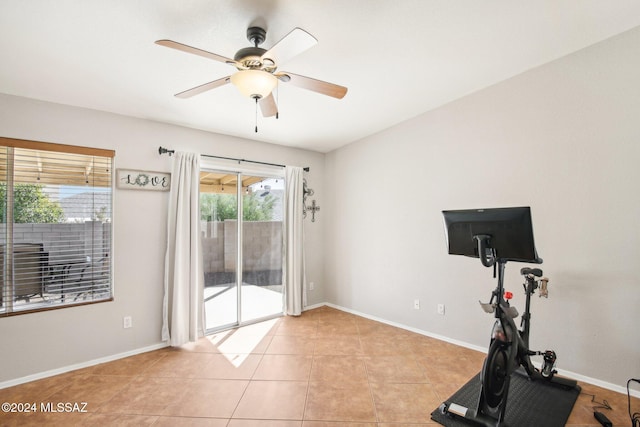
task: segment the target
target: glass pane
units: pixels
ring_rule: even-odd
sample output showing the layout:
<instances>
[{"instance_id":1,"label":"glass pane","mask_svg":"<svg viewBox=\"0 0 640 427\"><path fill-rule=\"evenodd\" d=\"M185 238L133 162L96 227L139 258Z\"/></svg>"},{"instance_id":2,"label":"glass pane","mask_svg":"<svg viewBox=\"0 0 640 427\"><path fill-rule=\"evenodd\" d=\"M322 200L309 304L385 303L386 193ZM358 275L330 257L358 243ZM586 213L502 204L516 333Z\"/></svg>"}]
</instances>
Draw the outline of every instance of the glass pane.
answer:
<instances>
[{"instance_id":1,"label":"glass pane","mask_svg":"<svg viewBox=\"0 0 640 427\"><path fill-rule=\"evenodd\" d=\"M241 302L241 322L246 322L282 313L283 303L282 269L283 265L283 216L284 178L254 177L250 178L260 178L260 181L247 186L243 192L243 246Z\"/></svg>"},{"instance_id":2,"label":"glass pane","mask_svg":"<svg viewBox=\"0 0 640 427\"><path fill-rule=\"evenodd\" d=\"M204 293L204 301L207 330L218 329L222 327L238 324L238 295L236 283L237 279L237 246L238 238L237 213L236 174L229 174L225 172L217 173L208 171L201 173L200 196L201 230L205 284Z\"/></svg>"}]
</instances>

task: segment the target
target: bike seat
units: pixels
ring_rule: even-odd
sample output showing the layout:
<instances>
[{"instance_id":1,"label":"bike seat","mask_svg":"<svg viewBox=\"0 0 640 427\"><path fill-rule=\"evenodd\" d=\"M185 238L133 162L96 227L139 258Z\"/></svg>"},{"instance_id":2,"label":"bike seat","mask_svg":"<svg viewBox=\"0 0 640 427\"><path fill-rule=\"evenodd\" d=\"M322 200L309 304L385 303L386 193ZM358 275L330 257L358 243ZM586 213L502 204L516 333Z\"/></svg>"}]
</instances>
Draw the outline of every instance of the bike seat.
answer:
<instances>
[{"instance_id":1,"label":"bike seat","mask_svg":"<svg viewBox=\"0 0 640 427\"><path fill-rule=\"evenodd\" d=\"M524 276L527 275L532 274L532 275L537 277L541 277L543 273L541 269L537 268L531 268L525 267L520 270L520 274Z\"/></svg>"}]
</instances>

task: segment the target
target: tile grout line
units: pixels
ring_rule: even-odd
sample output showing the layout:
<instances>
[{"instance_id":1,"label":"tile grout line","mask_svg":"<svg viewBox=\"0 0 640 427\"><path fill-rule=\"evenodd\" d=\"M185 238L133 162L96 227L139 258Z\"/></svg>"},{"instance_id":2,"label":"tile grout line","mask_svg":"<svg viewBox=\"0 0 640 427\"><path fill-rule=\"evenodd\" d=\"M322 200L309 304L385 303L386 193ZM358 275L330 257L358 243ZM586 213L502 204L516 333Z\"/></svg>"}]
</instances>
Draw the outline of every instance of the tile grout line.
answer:
<instances>
[{"instance_id":1,"label":"tile grout line","mask_svg":"<svg viewBox=\"0 0 640 427\"><path fill-rule=\"evenodd\" d=\"M315 361L315 349L318 333L319 321L314 319L315 327L315 335L313 338L314 343L314 347L311 356L311 364L307 378L307 387L304 404L302 418L301 423L301 427L303 426L306 419L307 405L309 401L309 397L311 384L311 377Z\"/></svg>"},{"instance_id":2,"label":"tile grout line","mask_svg":"<svg viewBox=\"0 0 640 427\"><path fill-rule=\"evenodd\" d=\"M381 421L378 414L378 410L373 393L369 369L367 363L362 360L362 362L364 365L365 372L367 376L367 382L375 419L376 425L378 425ZM360 343L360 347L362 348L362 342L359 327L358 330L358 339ZM363 352L364 354L364 349Z\"/></svg>"},{"instance_id":3,"label":"tile grout line","mask_svg":"<svg viewBox=\"0 0 640 427\"><path fill-rule=\"evenodd\" d=\"M246 385L231 414L227 423L227 425L230 424L237 410L249 387L254 380L253 379L261 363L268 348L268 344L263 351L265 352L260 354L260 360L251 376L247 381ZM271 339L274 337L272 335Z\"/></svg>"}]
</instances>

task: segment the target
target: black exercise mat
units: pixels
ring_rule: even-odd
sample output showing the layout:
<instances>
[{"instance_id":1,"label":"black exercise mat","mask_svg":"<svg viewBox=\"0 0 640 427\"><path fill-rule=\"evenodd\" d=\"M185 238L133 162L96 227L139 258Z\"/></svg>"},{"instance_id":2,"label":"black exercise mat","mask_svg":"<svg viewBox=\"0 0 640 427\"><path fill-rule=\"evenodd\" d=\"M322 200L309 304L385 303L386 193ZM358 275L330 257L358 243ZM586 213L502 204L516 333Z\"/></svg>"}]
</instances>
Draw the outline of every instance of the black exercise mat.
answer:
<instances>
[{"instance_id":1,"label":"black exercise mat","mask_svg":"<svg viewBox=\"0 0 640 427\"><path fill-rule=\"evenodd\" d=\"M564 427L567 421L579 394L581 389L578 385L569 389L553 385L545 381L530 381L526 375L515 372L511 378L505 416L505 426L514 427ZM447 400L472 409L477 409L481 384L479 373ZM447 427L467 427L474 424L461 418L443 414L437 408L430 414L433 420Z\"/></svg>"}]
</instances>

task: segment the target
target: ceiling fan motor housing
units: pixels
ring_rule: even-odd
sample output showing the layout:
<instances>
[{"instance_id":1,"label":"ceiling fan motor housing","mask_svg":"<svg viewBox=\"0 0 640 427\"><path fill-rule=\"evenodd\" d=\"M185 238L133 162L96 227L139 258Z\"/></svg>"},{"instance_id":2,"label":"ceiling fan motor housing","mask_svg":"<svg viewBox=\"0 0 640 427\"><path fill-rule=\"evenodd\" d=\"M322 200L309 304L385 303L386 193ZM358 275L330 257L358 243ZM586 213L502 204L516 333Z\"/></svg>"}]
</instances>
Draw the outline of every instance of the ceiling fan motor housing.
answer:
<instances>
[{"instance_id":1,"label":"ceiling fan motor housing","mask_svg":"<svg viewBox=\"0 0 640 427\"><path fill-rule=\"evenodd\" d=\"M259 27L250 27L247 31L247 38L254 46L245 48L238 50L234 56L234 60L238 63L242 65L242 67L236 67L239 69L257 69L273 73L276 69L275 64L271 59L262 57L267 50L259 47L258 46L263 43L266 37L266 31Z\"/></svg>"},{"instance_id":2,"label":"ceiling fan motor housing","mask_svg":"<svg viewBox=\"0 0 640 427\"><path fill-rule=\"evenodd\" d=\"M249 47L238 50L234 56L234 60L241 63L246 66L250 68L259 67L262 65L262 61L261 57L266 51L265 49L258 47ZM254 67L250 67L253 63Z\"/></svg>"}]
</instances>

